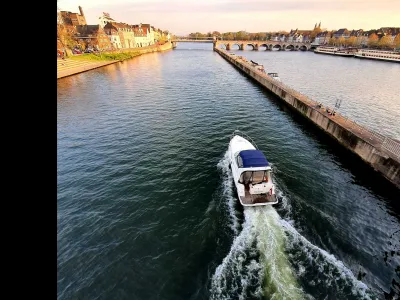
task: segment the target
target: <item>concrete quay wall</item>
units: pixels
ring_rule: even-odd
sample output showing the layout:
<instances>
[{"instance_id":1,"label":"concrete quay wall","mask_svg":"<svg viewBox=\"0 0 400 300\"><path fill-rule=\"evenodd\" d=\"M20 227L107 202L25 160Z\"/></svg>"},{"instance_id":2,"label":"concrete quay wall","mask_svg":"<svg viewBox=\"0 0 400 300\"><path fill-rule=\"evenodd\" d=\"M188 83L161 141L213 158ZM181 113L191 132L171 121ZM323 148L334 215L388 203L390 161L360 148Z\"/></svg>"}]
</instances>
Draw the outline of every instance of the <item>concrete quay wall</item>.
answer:
<instances>
[{"instance_id":1,"label":"concrete quay wall","mask_svg":"<svg viewBox=\"0 0 400 300\"><path fill-rule=\"evenodd\" d=\"M67 59L64 61L57 59L57 79L66 77L88 71L105 66L116 63L120 62L120 60L108 61L82 61ZM165 51L173 49L173 45L170 41L162 45L153 45L141 48L134 48L120 49L115 51L122 52L138 52L139 55L148 53Z\"/></svg>"},{"instance_id":2,"label":"concrete quay wall","mask_svg":"<svg viewBox=\"0 0 400 300\"><path fill-rule=\"evenodd\" d=\"M385 137L379 134L362 127L354 122L337 113L333 116L328 113L325 108L319 107L317 102L294 90L282 83L255 69L251 63L241 56L233 55L222 49L214 48L215 51L237 68L256 81L263 87L285 102L292 108L316 125L342 145L354 153L398 188L400 188L400 142Z\"/></svg>"},{"instance_id":3,"label":"concrete quay wall","mask_svg":"<svg viewBox=\"0 0 400 300\"><path fill-rule=\"evenodd\" d=\"M169 50L173 48L172 42L167 42L161 45L154 45L143 47L137 48L133 48L119 49L115 51L122 52L138 52L141 54L156 52L159 52Z\"/></svg>"}]
</instances>

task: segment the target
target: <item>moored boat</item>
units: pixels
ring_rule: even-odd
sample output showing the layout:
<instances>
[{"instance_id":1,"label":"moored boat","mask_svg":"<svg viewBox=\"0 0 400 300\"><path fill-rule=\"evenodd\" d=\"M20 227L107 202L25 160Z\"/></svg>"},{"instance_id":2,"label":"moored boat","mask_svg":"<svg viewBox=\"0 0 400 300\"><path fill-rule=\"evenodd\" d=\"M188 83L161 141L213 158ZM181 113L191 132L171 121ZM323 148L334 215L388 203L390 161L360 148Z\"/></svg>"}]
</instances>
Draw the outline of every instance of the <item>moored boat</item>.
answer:
<instances>
[{"instance_id":1,"label":"moored boat","mask_svg":"<svg viewBox=\"0 0 400 300\"><path fill-rule=\"evenodd\" d=\"M326 54L335 55L341 56L350 57L354 56L354 53L359 49L355 48L342 48L327 46L318 46L314 51L314 53Z\"/></svg>"},{"instance_id":2,"label":"moored boat","mask_svg":"<svg viewBox=\"0 0 400 300\"><path fill-rule=\"evenodd\" d=\"M359 49L354 55L354 57L358 58L362 58L379 60L396 62L400 62L400 52L396 51L389 51L377 50L363 49Z\"/></svg>"},{"instance_id":3,"label":"moored boat","mask_svg":"<svg viewBox=\"0 0 400 300\"><path fill-rule=\"evenodd\" d=\"M281 80L278 74L279 73L273 72L268 73L266 74L276 80L281 82Z\"/></svg>"},{"instance_id":4,"label":"moored boat","mask_svg":"<svg viewBox=\"0 0 400 300\"><path fill-rule=\"evenodd\" d=\"M238 130L235 130L231 136L229 144L229 162L238 197L240 202L243 206L255 206L270 205L278 203L275 193L275 186L272 180L272 170L270 165L262 151L259 150L251 138Z\"/></svg>"}]
</instances>

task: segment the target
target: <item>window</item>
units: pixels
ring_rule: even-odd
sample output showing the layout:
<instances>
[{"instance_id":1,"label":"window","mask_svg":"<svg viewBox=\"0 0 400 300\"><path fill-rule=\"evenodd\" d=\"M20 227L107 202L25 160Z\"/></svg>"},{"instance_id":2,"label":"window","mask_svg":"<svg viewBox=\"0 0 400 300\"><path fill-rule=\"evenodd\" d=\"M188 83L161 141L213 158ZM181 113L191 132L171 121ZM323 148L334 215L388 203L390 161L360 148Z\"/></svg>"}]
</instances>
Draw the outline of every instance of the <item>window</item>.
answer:
<instances>
[{"instance_id":1,"label":"window","mask_svg":"<svg viewBox=\"0 0 400 300\"><path fill-rule=\"evenodd\" d=\"M258 184L264 182L269 182L271 179L271 171L269 170L262 170L260 171L246 171L241 174L239 178L239 183L244 184L250 184L250 183L254 184Z\"/></svg>"},{"instance_id":2,"label":"window","mask_svg":"<svg viewBox=\"0 0 400 300\"><path fill-rule=\"evenodd\" d=\"M237 155L237 163L239 168L242 168L243 167L243 163L242 159L240 155Z\"/></svg>"}]
</instances>

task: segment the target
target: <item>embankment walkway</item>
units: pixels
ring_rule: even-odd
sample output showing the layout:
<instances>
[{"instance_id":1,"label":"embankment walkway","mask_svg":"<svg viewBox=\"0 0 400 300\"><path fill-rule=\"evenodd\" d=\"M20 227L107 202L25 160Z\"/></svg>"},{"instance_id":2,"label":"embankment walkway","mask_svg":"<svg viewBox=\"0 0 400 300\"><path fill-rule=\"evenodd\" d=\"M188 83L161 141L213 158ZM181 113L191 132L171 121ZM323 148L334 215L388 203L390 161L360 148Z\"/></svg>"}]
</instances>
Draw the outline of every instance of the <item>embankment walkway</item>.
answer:
<instances>
[{"instance_id":1,"label":"embankment walkway","mask_svg":"<svg viewBox=\"0 0 400 300\"><path fill-rule=\"evenodd\" d=\"M57 61L57 79L73 75L101 67L119 62L120 61L84 61L71 59L67 59L63 60L58 58Z\"/></svg>"},{"instance_id":2,"label":"embankment walkway","mask_svg":"<svg viewBox=\"0 0 400 300\"><path fill-rule=\"evenodd\" d=\"M354 153L396 186L400 189L400 141L387 137L366 128L349 119L337 112L333 115L327 111L327 107L322 106L317 102L298 92L255 68L254 65L245 58L228 52L222 49L214 48L214 50L230 63L255 81L264 88L285 102L292 108L309 120L342 145Z\"/></svg>"},{"instance_id":3,"label":"embankment walkway","mask_svg":"<svg viewBox=\"0 0 400 300\"><path fill-rule=\"evenodd\" d=\"M107 61L94 61L86 60L88 61L80 60L68 59L64 59L57 58L57 79L77 74L91 70L108 65L120 62L119 60ZM162 45L154 45L140 48L136 48L122 49L117 52L137 52L141 55L146 53L159 52L169 50L173 48L173 44L171 42L167 42Z\"/></svg>"}]
</instances>

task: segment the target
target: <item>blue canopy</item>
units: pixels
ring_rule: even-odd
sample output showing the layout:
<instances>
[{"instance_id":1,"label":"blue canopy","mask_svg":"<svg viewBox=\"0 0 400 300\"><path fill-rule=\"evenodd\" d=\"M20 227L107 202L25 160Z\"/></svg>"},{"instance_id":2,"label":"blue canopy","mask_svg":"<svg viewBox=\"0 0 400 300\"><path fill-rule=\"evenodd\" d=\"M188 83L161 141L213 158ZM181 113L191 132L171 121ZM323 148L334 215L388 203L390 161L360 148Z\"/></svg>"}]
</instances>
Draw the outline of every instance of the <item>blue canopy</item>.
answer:
<instances>
[{"instance_id":1,"label":"blue canopy","mask_svg":"<svg viewBox=\"0 0 400 300\"><path fill-rule=\"evenodd\" d=\"M269 164L267 160L262 151L258 150L242 150L239 154L242 159L243 164L242 168L257 167L262 167L269 166Z\"/></svg>"}]
</instances>

